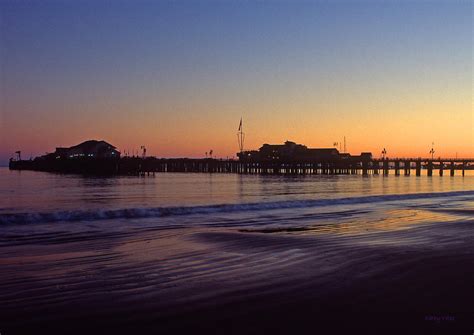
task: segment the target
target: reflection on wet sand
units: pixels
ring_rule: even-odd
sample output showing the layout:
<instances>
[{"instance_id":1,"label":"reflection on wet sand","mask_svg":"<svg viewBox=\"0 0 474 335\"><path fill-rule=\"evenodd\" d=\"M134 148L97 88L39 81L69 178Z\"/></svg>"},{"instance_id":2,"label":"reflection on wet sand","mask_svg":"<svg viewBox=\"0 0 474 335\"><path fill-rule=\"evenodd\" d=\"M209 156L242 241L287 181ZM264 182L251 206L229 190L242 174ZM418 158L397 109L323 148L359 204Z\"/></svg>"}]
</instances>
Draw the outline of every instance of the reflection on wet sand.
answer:
<instances>
[{"instance_id":1,"label":"reflection on wet sand","mask_svg":"<svg viewBox=\"0 0 474 335\"><path fill-rule=\"evenodd\" d=\"M316 222L312 225L298 226L291 227L291 226L274 227L261 229L240 229L241 232L268 233L293 233L316 234L364 234L382 231L392 231L402 229L409 229L415 225L424 224L435 222L451 221L457 219L448 212L444 211L435 212L426 210L406 209L394 209L381 212L372 213L371 215L367 215L363 218L357 217L341 217L337 222L331 221L326 223L322 222Z\"/></svg>"},{"instance_id":2,"label":"reflection on wet sand","mask_svg":"<svg viewBox=\"0 0 474 335\"><path fill-rule=\"evenodd\" d=\"M135 234L112 235L107 243L94 239L85 242L69 241L60 246L69 250L66 254L54 246L33 245L18 256L2 262L3 279L1 295L3 315L11 315L5 329L29 329L52 321L51 333L63 331L70 321L94 319L98 327L119 331L130 327L144 331L189 331L195 327L209 327L211 320L228 320L238 315L252 321L258 329L305 330L314 322L326 326L335 322L335 308L343 312L353 328L370 333L372 329L364 329L370 316L377 331L406 330L408 326L421 332L432 327L421 321L424 315L440 313L449 307L449 313L458 321L451 325L450 331L463 329L469 325L465 307L473 298L469 286L474 278L473 271L466 272L474 263L471 252L474 221L459 220L456 216L435 211L407 209L391 209L371 216L366 222L356 222L348 216L332 226L325 224L276 231L272 234L232 228L201 228L158 230L137 230ZM401 319L394 328L386 328L394 312ZM282 318L278 328L269 317L273 315ZM235 333L248 329L243 325L232 325ZM86 322L76 328L78 332L90 330ZM33 316L39 313L53 313L38 320ZM25 325L20 321L26 318L33 320ZM48 301L47 312L41 301ZM410 308L402 302L410 299ZM344 324L332 327L346 329ZM84 306L96 306L92 311ZM178 322L185 317L186 323Z\"/></svg>"}]
</instances>

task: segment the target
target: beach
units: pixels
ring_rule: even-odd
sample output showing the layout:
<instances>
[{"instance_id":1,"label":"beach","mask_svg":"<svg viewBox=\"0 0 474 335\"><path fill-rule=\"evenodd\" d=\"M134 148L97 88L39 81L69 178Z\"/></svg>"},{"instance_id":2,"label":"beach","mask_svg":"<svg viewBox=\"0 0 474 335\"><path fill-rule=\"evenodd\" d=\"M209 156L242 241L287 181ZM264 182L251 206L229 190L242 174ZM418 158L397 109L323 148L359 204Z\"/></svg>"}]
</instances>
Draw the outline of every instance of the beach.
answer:
<instances>
[{"instance_id":1,"label":"beach","mask_svg":"<svg viewBox=\"0 0 474 335\"><path fill-rule=\"evenodd\" d=\"M324 203L305 192L306 185L292 188L301 179L285 181L290 202L279 199L281 179L272 186L263 181L264 194L276 194L262 202L244 200L223 206L217 203L204 205L197 200L190 206L153 207L153 215L146 211L110 209L95 216L85 207L60 211L43 205L31 212L3 208L1 234L0 330L2 334L73 333L132 333L325 334L369 333L375 334L470 334L473 330L474 234L473 199L470 176L462 181L446 182L423 180L418 192L378 195L376 186L367 195L338 193ZM438 183L436 192L425 192L430 183ZM90 195L91 185L85 185L81 192ZM96 187L98 181L80 180L80 184L91 183ZM255 187L255 178L243 187ZM219 186L219 197L228 194Z\"/></svg>"},{"instance_id":2,"label":"beach","mask_svg":"<svg viewBox=\"0 0 474 335\"><path fill-rule=\"evenodd\" d=\"M77 0L0 0L0 335L175 335L474 335L474 227L473 0Z\"/></svg>"}]
</instances>

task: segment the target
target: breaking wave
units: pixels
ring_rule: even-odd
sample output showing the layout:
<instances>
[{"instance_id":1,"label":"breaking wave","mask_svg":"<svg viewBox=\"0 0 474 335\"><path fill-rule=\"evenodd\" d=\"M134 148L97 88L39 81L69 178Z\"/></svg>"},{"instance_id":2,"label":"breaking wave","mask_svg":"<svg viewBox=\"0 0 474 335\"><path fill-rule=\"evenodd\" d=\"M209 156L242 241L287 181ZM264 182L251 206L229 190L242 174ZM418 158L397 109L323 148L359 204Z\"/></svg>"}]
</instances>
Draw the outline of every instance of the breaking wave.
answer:
<instances>
[{"instance_id":1,"label":"breaking wave","mask_svg":"<svg viewBox=\"0 0 474 335\"><path fill-rule=\"evenodd\" d=\"M425 193L351 197L328 199L298 200L233 204L223 204L192 206L151 207L147 208L132 208L101 210L81 210L49 212L27 213L4 213L0 214L0 224L18 224L87 221L93 221L115 219L133 219L175 216L194 215L202 215L218 213L229 213L259 211L283 209L290 209L320 207L330 206L375 203L424 199L467 196L474 196L474 191L459 191L455 192Z\"/></svg>"}]
</instances>

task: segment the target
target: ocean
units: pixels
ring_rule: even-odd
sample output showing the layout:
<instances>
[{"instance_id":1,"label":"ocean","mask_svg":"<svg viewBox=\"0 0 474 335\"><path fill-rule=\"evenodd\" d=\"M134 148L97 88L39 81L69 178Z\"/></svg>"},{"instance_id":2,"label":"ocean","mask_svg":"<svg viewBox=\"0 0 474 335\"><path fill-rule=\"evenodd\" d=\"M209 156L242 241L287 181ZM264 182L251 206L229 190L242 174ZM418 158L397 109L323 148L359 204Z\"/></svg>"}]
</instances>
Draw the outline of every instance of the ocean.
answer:
<instances>
[{"instance_id":1,"label":"ocean","mask_svg":"<svg viewBox=\"0 0 474 335\"><path fill-rule=\"evenodd\" d=\"M0 330L1 334L32 333L40 327L52 333L75 330L81 332L140 329L144 332L186 332L197 327L208 333L252 333L293 331L314 333L309 324L343 330L362 329L371 323L376 331L416 329L431 332L472 331L473 291L473 254L474 174L468 170L466 176L444 177L333 175L263 176L259 175L166 173L143 177L96 177L0 169Z\"/></svg>"}]
</instances>

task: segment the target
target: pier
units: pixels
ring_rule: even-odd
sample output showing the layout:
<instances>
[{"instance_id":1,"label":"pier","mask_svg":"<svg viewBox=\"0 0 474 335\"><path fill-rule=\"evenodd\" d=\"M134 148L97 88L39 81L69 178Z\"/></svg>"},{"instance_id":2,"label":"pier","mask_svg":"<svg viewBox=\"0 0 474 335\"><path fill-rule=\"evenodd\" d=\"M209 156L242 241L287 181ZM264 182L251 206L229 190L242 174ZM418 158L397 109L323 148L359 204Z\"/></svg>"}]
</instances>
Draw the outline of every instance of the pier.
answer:
<instances>
[{"instance_id":1,"label":"pier","mask_svg":"<svg viewBox=\"0 0 474 335\"><path fill-rule=\"evenodd\" d=\"M387 176L392 173L396 176L447 175L452 176L459 175L464 176L466 170L474 169L474 158L440 158L436 159L426 158L343 159L331 160L286 161L282 160L253 161L229 160L206 158L201 159L185 158L172 159L149 157L125 157L116 159L86 159L41 161L31 160L11 160L9 169L16 170L30 170L65 173L106 174L127 175L153 175L157 173L227 173L273 175L380 175Z\"/></svg>"},{"instance_id":2,"label":"pier","mask_svg":"<svg viewBox=\"0 0 474 335\"><path fill-rule=\"evenodd\" d=\"M69 148L57 147L56 151L30 160L22 160L20 151L16 151L17 157L10 159L9 168L13 170L30 170L63 173L71 173L105 175L153 175L157 173L227 173L273 175L373 175L379 175L388 176L392 170L395 176L410 175L420 176L424 174L432 177L436 170L440 176L447 174L455 176L457 170L460 175L464 176L466 170L474 169L474 158L433 158L434 150L431 151L431 158L416 158L404 157L390 158L386 156L386 150L382 150L382 158L374 158L370 152L363 152L358 155L351 155L345 151L341 153L335 148L309 148L304 145L289 141L279 144L263 144L259 150L252 150L244 151L241 141L238 159L194 158L159 158L146 155L146 147L142 146L142 156L122 156L116 147L102 140L89 140Z\"/></svg>"},{"instance_id":3,"label":"pier","mask_svg":"<svg viewBox=\"0 0 474 335\"><path fill-rule=\"evenodd\" d=\"M219 173L227 173L273 175L304 175L308 174L319 175L381 175L388 176L391 170L395 176L409 176L413 174L417 176L425 175L434 176L434 171L438 172L439 176L443 176L445 171L451 176L460 175L464 176L466 170L474 169L474 159L449 159L397 158L393 159L387 158L358 161L352 160L346 161L342 160L336 161L263 161L245 162L234 160L200 159L150 159L141 161L132 159L120 170L127 171L137 171L137 174L142 174L172 172Z\"/></svg>"}]
</instances>

